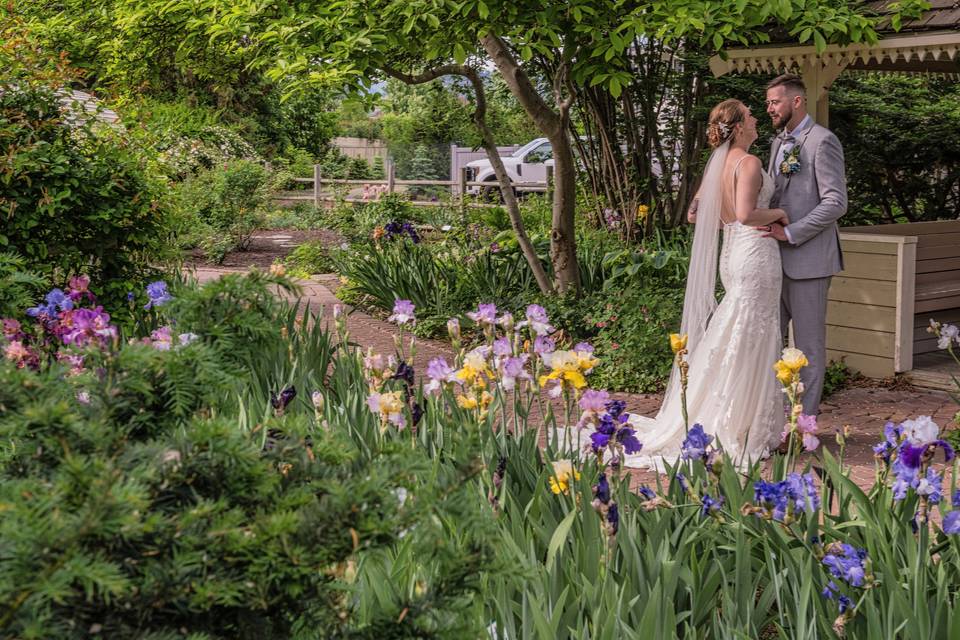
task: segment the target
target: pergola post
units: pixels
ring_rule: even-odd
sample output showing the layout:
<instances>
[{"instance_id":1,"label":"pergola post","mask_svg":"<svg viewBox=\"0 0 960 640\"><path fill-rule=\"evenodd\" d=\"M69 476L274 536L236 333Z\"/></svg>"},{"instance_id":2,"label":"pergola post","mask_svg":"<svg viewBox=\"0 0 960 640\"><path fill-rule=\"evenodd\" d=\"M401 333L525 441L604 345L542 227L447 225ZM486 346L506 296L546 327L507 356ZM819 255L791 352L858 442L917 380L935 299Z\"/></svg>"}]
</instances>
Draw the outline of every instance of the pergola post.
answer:
<instances>
[{"instance_id":1,"label":"pergola post","mask_svg":"<svg viewBox=\"0 0 960 640\"><path fill-rule=\"evenodd\" d=\"M808 109L814 117L817 123L825 127L829 127L829 89L847 65L846 60L835 60L831 57L826 59L816 58L806 60L800 67L800 73L807 88L809 105Z\"/></svg>"}]
</instances>

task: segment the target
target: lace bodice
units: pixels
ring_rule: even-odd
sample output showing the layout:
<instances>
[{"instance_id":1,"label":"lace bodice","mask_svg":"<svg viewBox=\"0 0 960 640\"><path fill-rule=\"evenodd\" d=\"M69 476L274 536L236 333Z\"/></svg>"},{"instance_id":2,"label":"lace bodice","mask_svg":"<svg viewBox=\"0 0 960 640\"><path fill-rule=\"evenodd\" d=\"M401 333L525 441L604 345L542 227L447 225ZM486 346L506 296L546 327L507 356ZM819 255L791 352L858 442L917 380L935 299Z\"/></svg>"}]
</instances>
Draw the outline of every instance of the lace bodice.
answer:
<instances>
[{"instance_id":1,"label":"lace bodice","mask_svg":"<svg viewBox=\"0 0 960 640\"><path fill-rule=\"evenodd\" d=\"M761 170L762 182L761 188L758 195L757 204L757 208L769 208L770 202L775 190L775 183L773 177L765 170Z\"/></svg>"}]
</instances>

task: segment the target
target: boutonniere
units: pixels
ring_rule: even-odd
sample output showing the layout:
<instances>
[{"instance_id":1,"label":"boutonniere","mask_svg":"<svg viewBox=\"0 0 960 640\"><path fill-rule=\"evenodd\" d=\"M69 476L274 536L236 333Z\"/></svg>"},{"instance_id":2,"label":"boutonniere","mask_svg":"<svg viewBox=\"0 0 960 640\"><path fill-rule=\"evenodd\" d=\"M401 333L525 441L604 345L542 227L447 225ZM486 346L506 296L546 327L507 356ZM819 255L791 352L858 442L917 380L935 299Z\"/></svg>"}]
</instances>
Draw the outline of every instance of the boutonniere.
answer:
<instances>
[{"instance_id":1,"label":"boutonniere","mask_svg":"<svg viewBox=\"0 0 960 640\"><path fill-rule=\"evenodd\" d=\"M785 155L783 160L779 166L780 175L789 176L799 172L801 167L799 158L801 145L796 143Z\"/></svg>"}]
</instances>

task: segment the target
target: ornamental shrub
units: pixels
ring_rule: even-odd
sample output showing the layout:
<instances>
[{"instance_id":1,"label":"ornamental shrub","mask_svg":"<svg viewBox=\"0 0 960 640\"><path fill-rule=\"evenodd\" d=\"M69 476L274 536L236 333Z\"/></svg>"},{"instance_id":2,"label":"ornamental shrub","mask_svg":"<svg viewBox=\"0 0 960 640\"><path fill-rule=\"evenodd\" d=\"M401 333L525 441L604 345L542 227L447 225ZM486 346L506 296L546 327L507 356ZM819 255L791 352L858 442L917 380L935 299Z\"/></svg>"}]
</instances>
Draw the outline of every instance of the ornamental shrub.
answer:
<instances>
[{"instance_id":1,"label":"ornamental shrub","mask_svg":"<svg viewBox=\"0 0 960 640\"><path fill-rule=\"evenodd\" d=\"M184 215L195 217L209 232L202 244L208 256L219 263L230 250L247 248L256 229L263 225L269 196L269 174L263 166L255 161L241 159L229 161L189 178L177 189L179 206Z\"/></svg>"},{"instance_id":2,"label":"ornamental shrub","mask_svg":"<svg viewBox=\"0 0 960 640\"><path fill-rule=\"evenodd\" d=\"M26 259L26 266L62 283L68 276L86 273L98 284L98 294L107 303L118 301L124 294L155 271L153 266L169 257L170 220L164 198L165 188L120 130L114 129L91 117L77 118L76 111L62 110L58 94L46 86L24 82L0 84L0 145L8 159L0 176L0 216L5 220L0 232L0 250L14 250Z\"/></svg>"}]
</instances>

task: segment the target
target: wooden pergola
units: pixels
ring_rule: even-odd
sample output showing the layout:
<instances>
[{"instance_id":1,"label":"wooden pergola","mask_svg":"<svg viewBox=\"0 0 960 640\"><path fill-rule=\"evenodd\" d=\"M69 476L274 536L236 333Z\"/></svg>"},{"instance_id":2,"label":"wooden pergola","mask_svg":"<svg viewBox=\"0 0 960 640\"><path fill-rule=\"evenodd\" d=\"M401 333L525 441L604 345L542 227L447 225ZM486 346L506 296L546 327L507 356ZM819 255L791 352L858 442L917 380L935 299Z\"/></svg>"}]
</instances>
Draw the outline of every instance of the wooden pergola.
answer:
<instances>
[{"instance_id":1,"label":"wooden pergola","mask_svg":"<svg viewBox=\"0 0 960 640\"><path fill-rule=\"evenodd\" d=\"M918 19L905 21L896 33L886 19L878 28L880 39L876 44L828 45L824 52L818 53L813 45L772 44L768 46L727 50L723 58L718 55L710 59L710 68L715 77L731 73L757 73L774 74L789 71L798 73L804 78L810 103L816 107L809 109L818 123L828 127L829 116L828 95L830 87L844 70L934 73L960 77L960 3L956 0L931 0L931 8ZM890 0L871 3L871 8L881 14L885 12Z\"/></svg>"},{"instance_id":2,"label":"wooden pergola","mask_svg":"<svg viewBox=\"0 0 960 640\"><path fill-rule=\"evenodd\" d=\"M945 221L843 228L840 237L845 257L845 269L833 278L828 298L827 331L828 359L841 361L870 377L885 377L904 372L914 384L952 389L953 362L937 348L936 339L925 330L931 320L960 324L960 220ZM829 88L843 71L940 74L960 79L960 0L930 0L931 8L917 19L905 21L899 31L894 31L888 18L878 26L879 41L874 44L830 45L819 54L813 46L782 43L752 48L732 49L710 59L710 70L717 76L733 73L773 74L788 72L800 73L807 87L810 111L820 125L829 125ZM891 0L872 2L869 7L881 15L887 13Z\"/></svg>"}]
</instances>

